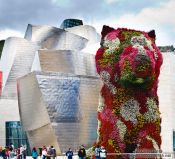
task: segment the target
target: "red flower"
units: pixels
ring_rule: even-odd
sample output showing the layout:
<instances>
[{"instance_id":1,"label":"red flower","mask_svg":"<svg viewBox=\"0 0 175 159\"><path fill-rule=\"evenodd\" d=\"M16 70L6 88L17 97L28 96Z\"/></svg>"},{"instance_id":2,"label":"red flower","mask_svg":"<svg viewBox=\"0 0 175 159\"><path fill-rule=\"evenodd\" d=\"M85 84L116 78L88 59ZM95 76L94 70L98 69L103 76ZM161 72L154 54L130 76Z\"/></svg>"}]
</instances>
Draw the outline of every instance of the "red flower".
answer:
<instances>
[{"instance_id":1,"label":"red flower","mask_svg":"<svg viewBox=\"0 0 175 159\"><path fill-rule=\"evenodd\" d=\"M96 64L97 72L100 73L101 67L98 61L103 57L104 49L105 48L99 48L97 51L95 58L96 62Z\"/></svg>"},{"instance_id":2,"label":"red flower","mask_svg":"<svg viewBox=\"0 0 175 159\"><path fill-rule=\"evenodd\" d=\"M118 39L118 32L114 31L112 32L108 34L107 34L106 38L108 38L106 39L111 41L116 39L117 37Z\"/></svg>"},{"instance_id":3,"label":"red flower","mask_svg":"<svg viewBox=\"0 0 175 159\"><path fill-rule=\"evenodd\" d=\"M150 150L150 153L153 149L154 150L153 144L152 141L145 138L142 138L141 142L140 143L139 149L143 149L144 151L144 149L148 151Z\"/></svg>"},{"instance_id":4,"label":"red flower","mask_svg":"<svg viewBox=\"0 0 175 159\"><path fill-rule=\"evenodd\" d=\"M101 93L104 99L105 99L105 103L104 103L106 107L110 109L111 108L112 109L114 97L110 92L109 94L109 89L105 84L102 88Z\"/></svg>"},{"instance_id":5,"label":"red flower","mask_svg":"<svg viewBox=\"0 0 175 159\"><path fill-rule=\"evenodd\" d=\"M125 36L121 31L118 36L121 42L124 41L125 41Z\"/></svg>"}]
</instances>

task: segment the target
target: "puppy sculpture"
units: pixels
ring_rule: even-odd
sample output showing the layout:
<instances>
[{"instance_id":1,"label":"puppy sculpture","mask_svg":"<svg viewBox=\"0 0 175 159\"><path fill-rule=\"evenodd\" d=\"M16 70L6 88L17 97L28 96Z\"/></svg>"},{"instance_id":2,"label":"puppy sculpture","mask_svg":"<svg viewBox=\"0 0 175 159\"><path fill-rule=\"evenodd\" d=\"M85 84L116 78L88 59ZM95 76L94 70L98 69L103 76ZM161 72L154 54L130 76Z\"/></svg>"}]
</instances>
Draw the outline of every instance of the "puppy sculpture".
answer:
<instances>
[{"instance_id":1,"label":"puppy sculpture","mask_svg":"<svg viewBox=\"0 0 175 159\"><path fill-rule=\"evenodd\" d=\"M157 152L160 148L161 143L160 130L161 132L160 126L161 122L159 108L159 103L157 94L158 78L160 71L160 67L162 63L162 56L155 43L155 34L154 30L149 32L140 31L122 28L114 29L104 25L102 32L101 46L96 53L96 65L97 71L101 78L104 84L101 90L101 94L98 109L98 135L97 144L103 145L106 149L108 153L121 153L146 152Z\"/></svg>"}]
</instances>

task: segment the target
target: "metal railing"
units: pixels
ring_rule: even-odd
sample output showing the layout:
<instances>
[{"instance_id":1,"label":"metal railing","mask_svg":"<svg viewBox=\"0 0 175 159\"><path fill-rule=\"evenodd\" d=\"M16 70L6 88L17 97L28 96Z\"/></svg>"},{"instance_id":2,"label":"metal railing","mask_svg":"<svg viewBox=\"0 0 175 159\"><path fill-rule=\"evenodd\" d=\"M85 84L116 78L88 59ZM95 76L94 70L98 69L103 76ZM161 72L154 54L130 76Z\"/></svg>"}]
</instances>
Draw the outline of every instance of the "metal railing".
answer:
<instances>
[{"instance_id":1,"label":"metal railing","mask_svg":"<svg viewBox=\"0 0 175 159\"><path fill-rule=\"evenodd\" d=\"M175 159L175 153L173 152L163 152L161 153L107 153L107 155L106 159L118 159L116 158L121 159L135 159L140 158L145 159L143 158L148 159ZM93 154L92 156L88 157L91 159L95 158Z\"/></svg>"},{"instance_id":2,"label":"metal railing","mask_svg":"<svg viewBox=\"0 0 175 159\"><path fill-rule=\"evenodd\" d=\"M139 158L145 159L143 158L148 159L175 159L175 153L173 152L164 152L160 153L107 153L107 155L106 159L141 159ZM66 157L64 153L62 156L57 156L57 159L67 159L67 155ZM95 156L93 155L92 156L88 156L84 159L95 159ZM79 159L79 158L75 152L73 158L74 159Z\"/></svg>"}]
</instances>

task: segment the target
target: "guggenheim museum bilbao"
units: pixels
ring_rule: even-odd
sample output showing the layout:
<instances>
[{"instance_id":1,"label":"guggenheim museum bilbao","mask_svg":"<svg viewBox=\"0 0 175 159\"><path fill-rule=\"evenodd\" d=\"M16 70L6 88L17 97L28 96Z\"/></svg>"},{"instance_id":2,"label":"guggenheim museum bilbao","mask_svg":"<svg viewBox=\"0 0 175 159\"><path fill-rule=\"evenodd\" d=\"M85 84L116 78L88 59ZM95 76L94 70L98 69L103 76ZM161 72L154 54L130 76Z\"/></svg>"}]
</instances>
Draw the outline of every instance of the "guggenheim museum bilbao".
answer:
<instances>
[{"instance_id":1,"label":"guggenheim museum bilbao","mask_svg":"<svg viewBox=\"0 0 175 159\"><path fill-rule=\"evenodd\" d=\"M6 39L4 45L0 61L0 67L2 82L1 82L0 115L0 146L8 146L11 142L17 146L25 143L25 135L19 131L20 127L19 120L22 124L23 129L26 133L30 147L40 147L44 145L52 145L56 148L58 153L62 153L70 147L75 150L82 144L89 149L97 138L97 109L99 102L99 94L102 84L100 79L96 72L95 61L95 54L100 45L100 36L96 31L94 27L87 25L83 25L82 20L68 19L63 21L60 27L28 25L26 31L24 38L14 37L10 37ZM166 49L163 53L163 63L160 74L158 92L160 105L161 119L162 117L161 128L162 143L161 147L164 152L173 152L173 147L175 147L175 122L172 120L175 113L174 104L175 98L174 94L175 90L175 77L174 73L175 67L175 58L174 51Z\"/></svg>"}]
</instances>

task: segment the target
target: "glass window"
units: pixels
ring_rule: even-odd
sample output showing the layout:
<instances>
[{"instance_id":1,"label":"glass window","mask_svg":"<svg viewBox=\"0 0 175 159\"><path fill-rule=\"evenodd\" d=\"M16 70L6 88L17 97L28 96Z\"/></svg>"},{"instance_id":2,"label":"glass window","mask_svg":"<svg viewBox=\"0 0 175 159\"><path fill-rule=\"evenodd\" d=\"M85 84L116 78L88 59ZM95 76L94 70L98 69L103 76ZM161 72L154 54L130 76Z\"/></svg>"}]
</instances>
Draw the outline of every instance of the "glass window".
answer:
<instances>
[{"instance_id":1,"label":"glass window","mask_svg":"<svg viewBox=\"0 0 175 159\"><path fill-rule=\"evenodd\" d=\"M83 25L83 22L81 20L71 19L66 19L66 21L65 19L61 25L61 27L66 28L72 27L80 25Z\"/></svg>"},{"instance_id":2,"label":"glass window","mask_svg":"<svg viewBox=\"0 0 175 159\"><path fill-rule=\"evenodd\" d=\"M11 142L13 144L15 148L19 148L21 144L22 145L26 145L27 147L27 155L30 155L30 149L26 133L24 131L22 128L21 123L18 121L10 121L6 122L6 146L10 146Z\"/></svg>"}]
</instances>

